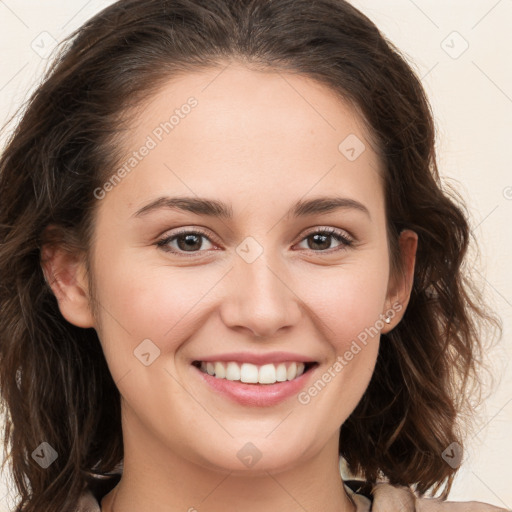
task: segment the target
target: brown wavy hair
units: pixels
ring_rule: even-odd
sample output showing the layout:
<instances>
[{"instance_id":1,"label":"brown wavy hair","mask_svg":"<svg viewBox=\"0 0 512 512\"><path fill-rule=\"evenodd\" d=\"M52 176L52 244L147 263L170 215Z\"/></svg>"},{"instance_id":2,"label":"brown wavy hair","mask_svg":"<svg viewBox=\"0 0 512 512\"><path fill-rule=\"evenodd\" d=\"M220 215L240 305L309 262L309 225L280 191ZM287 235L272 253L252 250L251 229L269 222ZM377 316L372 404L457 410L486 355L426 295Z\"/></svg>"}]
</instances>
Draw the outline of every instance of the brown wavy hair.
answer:
<instances>
[{"instance_id":1,"label":"brown wavy hair","mask_svg":"<svg viewBox=\"0 0 512 512\"><path fill-rule=\"evenodd\" d=\"M481 293L468 272L466 254L472 237L468 213L460 196L441 181L436 164L434 125L431 110L420 81L403 56L361 12L342 0L122 0L104 9L64 40L44 79L27 102L0 158L0 381L2 404L6 417L4 447L21 500L15 510L56 512L73 509L88 477L111 473L123 460L120 396L108 369L96 331L77 327L65 321L41 269L41 249L44 243L58 243L89 256L97 204L93 191L106 181L121 159L120 144L138 107L165 82L181 74L240 62L251 68L294 73L317 80L351 103L366 123L383 162L388 239L393 273L403 270L397 243L401 229L413 229L419 237L413 288L403 319L382 341L373 377L360 403L341 428L340 452L351 471L371 482L383 477L395 484L410 486L420 494L435 493L444 485L443 499L447 497L457 470L444 461L441 454L454 441L464 446L463 434L482 389L483 349L491 326L501 331L501 320L486 307ZM59 457L44 470L31 455L42 442L50 443Z\"/></svg>"}]
</instances>

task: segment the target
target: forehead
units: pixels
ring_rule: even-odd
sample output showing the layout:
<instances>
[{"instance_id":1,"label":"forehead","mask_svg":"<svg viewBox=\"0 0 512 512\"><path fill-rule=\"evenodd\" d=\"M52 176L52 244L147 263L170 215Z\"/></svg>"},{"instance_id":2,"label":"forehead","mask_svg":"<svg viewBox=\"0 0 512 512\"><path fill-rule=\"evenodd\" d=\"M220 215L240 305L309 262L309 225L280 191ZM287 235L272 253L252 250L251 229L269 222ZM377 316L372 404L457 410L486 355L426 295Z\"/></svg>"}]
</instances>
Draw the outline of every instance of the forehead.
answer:
<instances>
[{"instance_id":1,"label":"forehead","mask_svg":"<svg viewBox=\"0 0 512 512\"><path fill-rule=\"evenodd\" d=\"M287 195L296 199L311 193L337 192L356 195L362 200L379 203L381 164L370 143L368 132L362 119L351 105L326 86L302 75L273 71L259 71L232 63L226 66L178 76L165 83L159 91L140 105L124 144L126 152L125 164L145 147L149 147L124 174L128 175L116 188L114 196L124 195L135 208L146 198L167 193L206 196L212 189L234 199L233 193L248 205L257 196L272 201L284 201Z\"/></svg>"}]
</instances>

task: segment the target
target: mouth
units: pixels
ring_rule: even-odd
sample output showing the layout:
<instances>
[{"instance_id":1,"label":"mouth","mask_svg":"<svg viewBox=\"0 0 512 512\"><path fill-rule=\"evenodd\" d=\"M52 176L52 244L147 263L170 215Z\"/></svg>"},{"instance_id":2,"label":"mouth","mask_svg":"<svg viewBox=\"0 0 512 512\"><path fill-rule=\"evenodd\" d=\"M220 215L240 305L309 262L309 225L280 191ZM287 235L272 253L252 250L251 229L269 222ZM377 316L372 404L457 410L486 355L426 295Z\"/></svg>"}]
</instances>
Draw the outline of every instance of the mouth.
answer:
<instances>
[{"instance_id":1,"label":"mouth","mask_svg":"<svg viewBox=\"0 0 512 512\"><path fill-rule=\"evenodd\" d=\"M270 363L261 365L257 365L250 363L231 361L227 362L223 361L196 361L191 364L202 372L220 380L237 381L248 384L263 385L270 385L282 382L292 381L297 379L318 365L318 362L304 362L290 361L278 363Z\"/></svg>"}]
</instances>

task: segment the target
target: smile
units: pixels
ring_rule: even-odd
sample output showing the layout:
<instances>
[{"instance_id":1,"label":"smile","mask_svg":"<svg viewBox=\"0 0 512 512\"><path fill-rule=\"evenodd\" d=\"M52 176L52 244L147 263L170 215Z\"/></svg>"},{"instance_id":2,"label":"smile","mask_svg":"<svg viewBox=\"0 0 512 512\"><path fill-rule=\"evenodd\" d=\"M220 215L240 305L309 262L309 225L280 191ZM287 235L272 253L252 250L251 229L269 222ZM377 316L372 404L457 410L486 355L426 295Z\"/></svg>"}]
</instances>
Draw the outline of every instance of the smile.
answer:
<instances>
[{"instance_id":1,"label":"smile","mask_svg":"<svg viewBox=\"0 0 512 512\"><path fill-rule=\"evenodd\" d=\"M256 365L251 363L247 363L211 361L206 362L202 361L194 361L193 364L203 372L218 379L222 379L251 384L274 384L277 382L282 382L295 380L317 363L292 362L284 362L277 364L270 363L262 365Z\"/></svg>"}]
</instances>

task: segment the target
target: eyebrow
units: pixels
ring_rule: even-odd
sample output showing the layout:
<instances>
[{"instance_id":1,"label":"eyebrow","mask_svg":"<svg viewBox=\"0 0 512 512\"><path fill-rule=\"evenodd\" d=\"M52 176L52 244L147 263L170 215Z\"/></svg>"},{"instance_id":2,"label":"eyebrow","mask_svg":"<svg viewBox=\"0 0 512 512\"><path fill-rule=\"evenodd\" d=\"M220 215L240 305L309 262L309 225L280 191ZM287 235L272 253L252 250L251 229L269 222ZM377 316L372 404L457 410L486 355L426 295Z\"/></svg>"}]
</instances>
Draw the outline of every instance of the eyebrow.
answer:
<instances>
[{"instance_id":1,"label":"eyebrow","mask_svg":"<svg viewBox=\"0 0 512 512\"><path fill-rule=\"evenodd\" d=\"M197 197L160 197L145 205L134 213L131 217L141 217L151 212L162 209L171 210L176 210L190 212L199 215L222 218L223 219L232 219L233 215L233 211L231 205L216 200ZM294 218L303 217L316 214L326 214L339 209L362 211L371 219L370 213L367 207L361 203L353 199L344 197L332 196L327 196L306 200L299 200L289 209L285 216Z\"/></svg>"}]
</instances>

